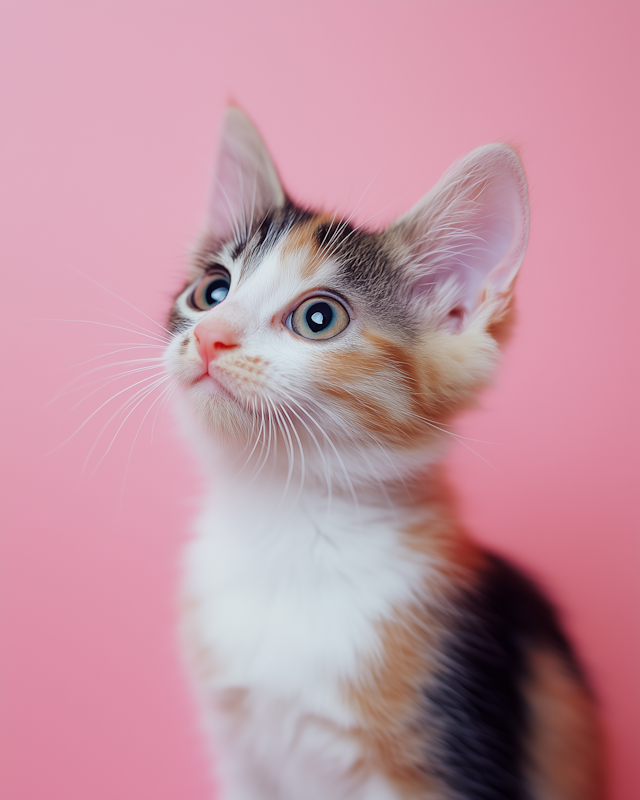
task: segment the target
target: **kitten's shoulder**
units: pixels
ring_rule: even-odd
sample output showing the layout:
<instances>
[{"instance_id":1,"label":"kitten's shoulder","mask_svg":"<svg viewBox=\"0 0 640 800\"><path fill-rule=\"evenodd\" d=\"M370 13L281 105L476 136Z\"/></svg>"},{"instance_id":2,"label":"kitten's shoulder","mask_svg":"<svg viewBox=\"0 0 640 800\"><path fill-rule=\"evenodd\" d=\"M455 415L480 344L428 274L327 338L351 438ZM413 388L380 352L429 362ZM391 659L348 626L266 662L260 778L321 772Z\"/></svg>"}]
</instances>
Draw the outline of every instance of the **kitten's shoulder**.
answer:
<instances>
[{"instance_id":1,"label":"kitten's shoulder","mask_svg":"<svg viewBox=\"0 0 640 800\"><path fill-rule=\"evenodd\" d=\"M546 786L563 786L566 798L601 798L602 783L597 730L591 693L573 648L562 629L556 610L532 579L499 555L485 552L482 564L471 583L457 592L449 628L442 641L442 659L434 679L423 689L425 724L430 727L431 755L437 775L461 797L482 799L548 797Z\"/></svg>"}]
</instances>

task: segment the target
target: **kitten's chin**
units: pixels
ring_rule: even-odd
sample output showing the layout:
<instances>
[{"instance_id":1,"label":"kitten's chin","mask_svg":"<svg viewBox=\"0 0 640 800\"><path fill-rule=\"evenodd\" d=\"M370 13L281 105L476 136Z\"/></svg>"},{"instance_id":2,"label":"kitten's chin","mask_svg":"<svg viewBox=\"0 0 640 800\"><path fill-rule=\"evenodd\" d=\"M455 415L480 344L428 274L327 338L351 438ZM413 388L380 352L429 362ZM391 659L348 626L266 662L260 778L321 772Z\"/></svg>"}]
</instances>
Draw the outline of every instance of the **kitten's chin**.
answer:
<instances>
[{"instance_id":1,"label":"kitten's chin","mask_svg":"<svg viewBox=\"0 0 640 800\"><path fill-rule=\"evenodd\" d=\"M209 374L205 374L194 382L192 390L213 397L221 396L232 401L237 400L221 382Z\"/></svg>"},{"instance_id":2,"label":"kitten's chin","mask_svg":"<svg viewBox=\"0 0 640 800\"><path fill-rule=\"evenodd\" d=\"M186 404L192 420L217 437L222 435L225 439L230 437L235 441L242 436L242 431L250 427L250 421L244 408L237 398L217 379L208 375L204 375L189 386L185 396Z\"/></svg>"}]
</instances>

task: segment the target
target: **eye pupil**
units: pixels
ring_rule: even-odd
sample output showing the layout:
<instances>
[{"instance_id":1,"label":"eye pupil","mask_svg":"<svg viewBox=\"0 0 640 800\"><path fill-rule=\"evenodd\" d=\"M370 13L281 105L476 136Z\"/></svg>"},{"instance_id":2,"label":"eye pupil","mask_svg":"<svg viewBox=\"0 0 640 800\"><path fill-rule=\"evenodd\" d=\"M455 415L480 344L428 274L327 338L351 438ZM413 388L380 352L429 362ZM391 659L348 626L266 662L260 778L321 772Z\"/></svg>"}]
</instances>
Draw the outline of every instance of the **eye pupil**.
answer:
<instances>
[{"instance_id":1,"label":"eye pupil","mask_svg":"<svg viewBox=\"0 0 640 800\"><path fill-rule=\"evenodd\" d=\"M214 305L224 300L228 293L229 285L227 281L221 278L211 282L207 288L205 295L207 301L210 305Z\"/></svg>"},{"instance_id":2,"label":"eye pupil","mask_svg":"<svg viewBox=\"0 0 640 800\"><path fill-rule=\"evenodd\" d=\"M306 322L312 332L316 333L322 331L330 325L333 319L334 314L333 310L329 304L324 302L316 302L307 309L306 316Z\"/></svg>"}]
</instances>

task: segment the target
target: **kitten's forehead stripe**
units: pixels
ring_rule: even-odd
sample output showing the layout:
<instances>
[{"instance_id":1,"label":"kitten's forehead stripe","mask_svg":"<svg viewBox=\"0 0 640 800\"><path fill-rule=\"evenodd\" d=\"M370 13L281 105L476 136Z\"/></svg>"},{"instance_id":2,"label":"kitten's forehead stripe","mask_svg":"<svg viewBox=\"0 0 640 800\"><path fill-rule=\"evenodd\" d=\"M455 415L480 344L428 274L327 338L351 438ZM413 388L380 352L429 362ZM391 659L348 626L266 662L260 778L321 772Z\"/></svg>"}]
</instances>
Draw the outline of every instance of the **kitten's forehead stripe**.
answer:
<instances>
[{"instance_id":1,"label":"kitten's forehead stripe","mask_svg":"<svg viewBox=\"0 0 640 800\"><path fill-rule=\"evenodd\" d=\"M243 252L247 244L247 240L242 240L234 243L230 251L230 255L233 260L237 260Z\"/></svg>"},{"instance_id":2,"label":"kitten's forehead stripe","mask_svg":"<svg viewBox=\"0 0 640 800\"><path fill-rule=\"evenodd\" d=\"M242 268L240 279L242 281L256 270L267 253L278 245L284 236L288 235L292 229L305 223L313 217L313 212L300 207L287 200L284 206L278 209L270 211L255 223L249 233L247 238L242 244L241 251L243 255Z\"/></svg>"},{"instance_id":3,"label":"kitten's forehead stripe","mask_svg":"<svg viewBox=\"0 0 640 800\"><path fill-rule=\"evenodd\" d=\"M282 252L283 258L301 254L307 256L302 265L299 276L304 279L310 279L317 273L327 259L328 252L323 245L323 237L318 234L327 231L332 219L330 215L317 214L296 224L287 235L283 245Z\"/></svg>"}]
</instances>

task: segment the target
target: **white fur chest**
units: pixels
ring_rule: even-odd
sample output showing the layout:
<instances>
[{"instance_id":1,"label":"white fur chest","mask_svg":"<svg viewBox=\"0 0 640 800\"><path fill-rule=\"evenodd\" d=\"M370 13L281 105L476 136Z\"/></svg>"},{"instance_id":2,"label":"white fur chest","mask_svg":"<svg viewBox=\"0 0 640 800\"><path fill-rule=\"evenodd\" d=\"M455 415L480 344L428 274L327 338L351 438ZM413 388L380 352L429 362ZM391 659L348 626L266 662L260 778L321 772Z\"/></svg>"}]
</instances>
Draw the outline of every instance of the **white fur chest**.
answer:
<instances>
[{"instance_id":1,"label":"white fur chest","mask_svg":"<svg viewBox=\"0 0 640 800\"><path fill-rule=\"evenodd\" d=\"M333 781L352 766L359 754L346 733L359 723L346 695L347 684L358 680L358 671L377 653L379 622L416 595L423 585L426 565L415 552L405 546L394 519L381 508L353 508L353 503L333 501L330 515L306 497L285 512L278 508L269 486L246 488L226 485L213 492L187 551L185 589L189 604L188 634L207 669L193 668L220 760L241 760L243 773L247 775L250 761L261 773L270 773L286 783L286 773L314 771L319 794L330 790L336 798L342 794L337 785L322 785L323 760L330 759L325 773ZM288 796L281 786L273 797ZM292 786L300 780L292 775Z\"/></svg>"}]
</instances>

